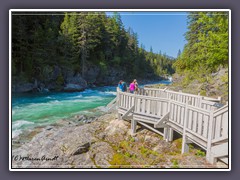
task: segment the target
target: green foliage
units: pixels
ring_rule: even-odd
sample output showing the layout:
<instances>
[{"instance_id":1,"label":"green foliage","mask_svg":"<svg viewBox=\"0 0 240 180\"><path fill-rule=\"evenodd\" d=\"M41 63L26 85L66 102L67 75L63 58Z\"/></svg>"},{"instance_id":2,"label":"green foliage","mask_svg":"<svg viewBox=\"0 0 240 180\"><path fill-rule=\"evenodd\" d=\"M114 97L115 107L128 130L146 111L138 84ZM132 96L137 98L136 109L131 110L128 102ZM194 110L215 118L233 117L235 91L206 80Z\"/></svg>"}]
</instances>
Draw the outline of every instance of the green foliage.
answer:
<instances>
[{"instance_id":1,"label":"green foliage","mask_svg":"<svg viewBox=\"0 0 240 180\"><path fill-rule=\"evenodd\" d=\"M127 157L122 154L118 153L117 153L115 154L114 154L112 159L109 163L112 165L108 168L123 168L121 167L126 168L131 164L127 161Z\"/></svg>"},{"instance_id":2,"label":"green foliage","mask_svg":"<svg viewBox=\"0 0 240 180\"><path fill-rule=\"evenodd\" d=\"M16 64L13 60L11 67L12 65L12 74L15 75L16 75L17 71L16 66Z\"/></svg>"},{"instance_id":3,"label":"green foliage","mask_svg":"<svg viewBox=\"0 0 240 180\"><path fill-rule=\"evenodd\" d=\"M174 144L176 145L177 149L181 149L182 147L182 138L180 138L178 139L173 141Z\"/></svg>"},{"instance_id":4,"label":"green foliage","mask_svg":"<svg viewBox=\"0 0 240 180\"><path fill-rule=\"evenodd\" d=\"M56 80L57 85L59 85L59 86L63 84L64 83L64 79L62 75L59 75Z\"/></svg>"},{"instance_id":5,"label":"green foliage","mask_svg":"<svg viewBox=\"0 0 240 180\"><path fill-rule=\"evenodd\" d=\"M202 96L206 96L207 94L206 90L200 90L200 95Z\"/></svg>"},{"instance_id":6,"label":"green foliage","mask_svg":"<svg viewBox=\"0 0 240 180\"><path fill-rule=\"evenodd\" d=\"M119 145L119 147L123 149L125 151L127 151L130 147L130 143L127 141L121 141Z\"/></svg>"},{"instance_id":7,"label":"green foliage","mask_svg":"<svg viewBox=\"0 0 240 180\"><path fill-rule=\"evenodd\" d=\"M159 156L159 152L158 154L157 152L147 148L146 149L143 145L140 149L141 154L145 157L149 157L150 153L151 154L155 156Z\"/></svg>"},{"instance_id":8,"label":"green foliage","mask_svg":"<svg viewBox=\"0 0 240 180\"><path fill-rule=\"evenodd\" d=\"M185 35L187 42L182 53L180 53L176 61L173 66L179 74L185 73L186 71L190 71L197 76L200 82L205 82L208 80L202 76L209 73L217 71L220 66L227 67L228 65L228 17L228 12L190 12L188 18L188 30ZM187 74L187 78L184 83L188 84L192 77L191 74Z\"/></svg>"},{"instance_id":9,"label":"green foliage","mask_svg":"<svg viewBox=\"0 0 240 180\"><path fill-rule=\"evenodd\" d=\"M142 155L143 153L144 156L148 156L150 154L148 149L144 148L146 147L141 147L140 151Z\"/></svg>"},{"instance_id":10,"label":"green foliage","mask_svg":"<svg viewBox=\"0 0 240 180\"><path fill-rule=\"evenodd\" d=\"M177 159L171 159L172 164L172 168L179 168L179 164Z\"/></svg>"},{"instance_id":11,"label":"green foliage","mask_svg":"<svg viewBox=\"0 0 240 180\"><path fill-rule=\"evenodd\" d=\"M101 74L102 76L106 75L108 70L107 66L104 62L100 62L99 65L100 66Z\"/></svg>"},{"instance_id":12,"label":"green foliage","mask_svg":"<svg viewBox=\"0 0 240 180\"><path fill-rule=\"evenodd\" d=\"M195 154L196 156L201 157L205 157L206 156L205 152L201 151L202 150L197 150Z\"/></svg>"},{"instance_id":13,"label":"green foliage","mask_svg":"<svg viewBox=\"0 0 240 180\"><path fill-rule=\"evenodd\" d=\"M121 57L115 56L112 61L115 65L120 65L121 61Z\"/></svg>"},{"instance_id":14,"label":"green foliage","mask_svg":"<svg viewBox=\"0 0 240 180\"><path fill-rule=\"evenodd\" d=\"M131 136L130 142L135 142L135 139L132 137Z\"/></svg>"},{"instance_id":15,"label":"green foliage","mask_svg":"<svg viewBox=\"0 0 240 180\"><path fill-rule=\"evenodd\" d=\"M72 70L76 73L82 73L82 77L86 71L86 66L94 64L100 67L101 71L101 76L106 76L109 69L122 67L126 68L127 78L134 77L145 77L150 78L156 76L161 76L165 74L171 74L175 72L172 66L174 59L169 57L165 54L149 52L145 50L143 44L139 48L138 35L131 28L125 29L121 20L121 16L117 13L112 16L107 16L102 12L70 12L63 15L56 15L52 16L46 15L30 15L26 16L22 15L13 16L12 35L12 72L17 77L21 74L25 75L27 79L32 79L45 80L44 76L48 73L42 72L45 67L55 67L53 66L66 67ZM60 79L58 84L62 84L62 79Z\"/></svg>"},{"instance_id":16,"label":"green foliage","mask_svg":"<svg viewBox=\"0 0 240 180\"><path fill-rule=\"evenodd\" d=\"M221 78L222 82L227 83L228 83L228 73L225 73Z\"/></svg>"}]
</instances>

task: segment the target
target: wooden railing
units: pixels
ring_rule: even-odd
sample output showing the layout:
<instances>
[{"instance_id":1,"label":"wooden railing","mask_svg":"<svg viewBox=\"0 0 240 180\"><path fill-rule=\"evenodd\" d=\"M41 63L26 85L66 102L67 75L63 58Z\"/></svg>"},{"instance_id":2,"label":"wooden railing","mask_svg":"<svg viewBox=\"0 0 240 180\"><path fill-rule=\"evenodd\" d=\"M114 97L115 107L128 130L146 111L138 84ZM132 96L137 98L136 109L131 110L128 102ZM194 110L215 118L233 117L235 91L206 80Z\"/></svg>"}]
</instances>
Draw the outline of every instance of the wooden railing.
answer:
<instances>
[{"instance_id":1,"label":"wooden railing","mask_svg":"<svg viewBox=\"0 0 240 180\"><path fill-rule=\"evenodd\" d=\"M137 95L135 99L135 109L134 113L139 114L155 117L155 116L160 117L167 113L168 109L168 99L162 98L156 98L152 97L150 98L145 96Z\"/></svg>"},{"instance_id":2,"label":"wooden railing","mask_svg":"<svg viewBox=\"0 0 240 180\"><path fill-rule=\"evenodd\" d=\"M221 98L216 99L203 96L190 94L181 92L177 92L164 89L150 88L144 88L144 90L141 90L141 94L144 95L149 96L166 98L180 102L184 103L188 102L190 105L206 109L210 110L211 109L216 109L214 106L216 102L219 103L221 102Z\"/></svg>"},{"instance_id":3,"label":"wooden railing","mask_svg":"<svg viewBox=\"0 0 240 180\"><path fill-rule=\"evenodd\" d=\"M218 109L214 105L216 100L217 102L221 99L208 99L202 96L193 95L185 93L155 89L145 88L140 90L134 94L126 92L122 92L118 91L117 94L118 110L122 114L132 108L131 110L133 115L132 124L133 132L137 121L141 124L147 123L154 124L158 123L164 116L164 120L167 127L163 125L165 135L169 132L169 128L174 130L183 135L182 153L186 152L186 144L190 141L198 145L207 151L207 159L212 162L214 158L218 157L218 149L216 145L218 145L224 142L228 141L228 104ZM227 156L228 152L224 151L221 155ZM167 137L172 137L172 135L168 133Z\"/></svg>"},{"instance_id":4,"label":"wooden railing","mask_svg":"<svg viewBox=\"0 0 240 180\"><path fill-rule=\"evenodd\" d=\"M214 110L213 117L213 126L212 139L212 143L215 143L226 140L228 137L228 107L227 105L223 107L215 111Z\"/></svg>"}]
</instances>

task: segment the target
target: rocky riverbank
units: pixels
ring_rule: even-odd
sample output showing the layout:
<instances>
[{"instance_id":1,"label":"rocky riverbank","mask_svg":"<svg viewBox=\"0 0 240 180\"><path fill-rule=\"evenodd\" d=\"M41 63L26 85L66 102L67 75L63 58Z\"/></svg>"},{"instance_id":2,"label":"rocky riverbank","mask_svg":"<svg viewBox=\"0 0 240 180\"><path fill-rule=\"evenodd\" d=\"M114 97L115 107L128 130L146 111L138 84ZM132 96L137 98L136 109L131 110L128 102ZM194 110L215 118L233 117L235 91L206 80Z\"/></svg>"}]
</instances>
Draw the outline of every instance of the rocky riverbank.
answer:
<instances>
[{"instance_id":1,"label":"rocky riverbank","mask_svg":"<svg viewBox=\"0 0 240 180\"><path fill-rule=\"evenodd\" d=\"M159 84L152 85L147 87L158 88L166 88L166 86L169 90L186 92L187 93L196 94L200 93L201 95L210 97L215 98L221 97L222 99L222 103L224 103L229 100L228 99L228 94L229 96L228 89L229 85L228 78L228 69L226 68L221 68L215 73L209 74L206 80L192 79L188 81L186 80L186 76L175 73L172 78L173 82L171 85Z\"/></svg>"},{"instance_id":2,"label":"rocky riverbank","mask_svg":"<svg viewBox=\"0 0 240 180\"><path fill-rule=\"evenodd\" d=\"M102 70L98 66L91 64L87 65L84 73L84 77L79 73L74 72L74 70L69 68L64 67L60 67L56 65L54 66L45 66L40 74L35 76L31 79L27 78L23 75L19 76L13 76L12 81L12 92L15 93L38 92L55 91L72 92L85 90L86 88L90 88L98 86L102 86L117 85L120 79L124 80L129 83L134 79L137 78L141 84L154 81L159 81L164 78L157 77L153 74L148 74L147 79L138 79L138 77L130 77L130 75L126 73L126 69L109 68L106 72Z\"/></svg>"},{"instance_id":3,"label":"rocky riverbank","mask_svg":"<svg viewBox=\"0 0 240 180\"><path fill-rule=\"evenodd\" d=\"M117 119L116 113L112 112L93 119L89 121L83 116L76 117L80 121L61 120L50 126L37 128L27 135L29 139L21 142L20 139L13 140L15 145L12 151L12 167L15 168L215 168L219 167L206 162L205 157L205 153L197 149L192 146L189 153L185 154L181 154L181 139L177 138L171 143L165 142L160 135L154 133L143 127L138 126L136 136L130 136L130 122Z\"/></svg>"}]
</instances>

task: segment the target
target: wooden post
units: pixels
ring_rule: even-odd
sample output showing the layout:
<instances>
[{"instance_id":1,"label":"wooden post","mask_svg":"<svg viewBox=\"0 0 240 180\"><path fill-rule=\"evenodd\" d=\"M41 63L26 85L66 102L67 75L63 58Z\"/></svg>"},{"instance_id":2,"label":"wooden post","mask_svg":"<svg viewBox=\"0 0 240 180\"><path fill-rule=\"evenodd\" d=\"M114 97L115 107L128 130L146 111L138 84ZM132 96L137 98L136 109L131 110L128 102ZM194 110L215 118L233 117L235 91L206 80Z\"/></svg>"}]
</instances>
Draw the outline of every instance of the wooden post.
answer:
<instances>
[{"instance_id":1,"label":"wooden post","mask_svg":"<svg viewBox=\"0 0 240 180\"><path fill-rule=\"evenodd\" d=\"M116 99L117 109L118 109L120 105L120 103L119 105L120 101L119 98L120 100L119 96L120 98L119 92L119 88L117 86L117 101ZM121 120L121 115L118 111L118 120Z\"/></svg>"},{"instance_id":2,"label":"wooden post","mask_svg":"<svg viewBox=\"0 0 240 180\"><path fill-rule=\"evenodd\" d=\"M167 132L168 133L167 136L167 141L166 139L167 143L169 140L170 142L173 141L173 129L170 127L168 127ZM170 112L171 114L171 99L168 99L168 103L167 112ZM170 119L170 115L169 113L169 117Z\"/></svg>"},{"instance_id":3,"label":"wooden post","mask_svg":"<svg viewBox=\"0 0 240 180\"><path fill-rule=\"evenodd\" d=\"M210 106L210 111L212 111L212 112L218 109L218 108L214 106Z\"/></svg>"},{"instance_id":4,"label":"wooden post","mask_svg":"<svg viewBox=\"0 0 240 180\"><path fill-rule=\"evenodd\" d=\"M222 99L221 97L218 97L219 103L221 103Z\"/></svg>"},{"instance_id":5,"label":"wooden post","mask_svg":"<svg viewBox=\"0 0 240 180\"><path fill-rule=\"evenodd\" d=\"M168 127L165 127L164 130L164 139L167 143L168 141Z\"/></svg>"},{"instance_id":6,"label":"wooden post","mask_svg":"<svg viewBox=\"0 0 240 180\"><path fill-rule=\"evenodd\" d=\"M168 136L168 140L169 142L173 141L173 129L171 128L169 128Z\"/></svg>"},{"instance_id":7,"label":"wooden post","mask_svg":"<svg viewBox=\"0 0 240 180\"><path fill-rule=\"evenodd\" d=\"M198 95L201 97L199 97L199 102L198 107L201 108L202 108L202 101L204 97L201 96L200 96L200 92Z\"/></svg>"},{"instance_id":8,"label":"wooden post","mask_svg":"<svg viewBox=\"0 0 240 180\"><path fill-rule=\"evenodd\" d=\"M116 88L117 94L117 101L116 99L117 108L119 108L119 94L118 87Z\"/></svg>"},{"instance_id":9,"label":"wooden post","mask_svg":"<svg viewBox=\"0 0 240 180\"><path fill-rule=\"evenodd\" d=\"M120 113L118 113L118 120L122 120L122 117Z\"/></svg>"},{"instance_id":10,"label":"wooden post","mask_svg":"<svg viewBox=\"0 0 240 180\"><path fill-rule=\"evenodd\" d=\"M136 132L137 121L135 120L131 120L131 135L134 135Z\"/></svg>"},{"instance_id":11,"label":"wooden post","mask_svg":"<svg viewBox=\"0 0 240 180\"><path fill-rule=\"evenodd\" d=\"M178 94L178 101L181 102L181 96L182 95ZM180 93L182 93L182 90L179 90Z\"/></svg>"},{"instance_id":12,"label":"wooden post","mask_svg":"<svg viewBox=\"0 0 240 180\"><path fill-rule=\"evenodd\" d=\"M185 115L183 127L183 131L182 144L182 154L188 152L189 150L189 148L187 140L186 131L188 116L188 105L189 101L187 101L186 104L185 109L186 107L185 111Z\"/></svg>"},{"instance_id":13,"label":"wooden post","mask_svg":"<svg viewBox=\"0 0 240 180\"><path fill-rule=\"evenodd\" d=\"M212 140L214 123L213 111L210 112L209 127L208 133L207 144L207 149L206 158L210 163L214 163L214 158L211 153L211 149L212 143L211 144Z\"/></svg>"}]
</instances>

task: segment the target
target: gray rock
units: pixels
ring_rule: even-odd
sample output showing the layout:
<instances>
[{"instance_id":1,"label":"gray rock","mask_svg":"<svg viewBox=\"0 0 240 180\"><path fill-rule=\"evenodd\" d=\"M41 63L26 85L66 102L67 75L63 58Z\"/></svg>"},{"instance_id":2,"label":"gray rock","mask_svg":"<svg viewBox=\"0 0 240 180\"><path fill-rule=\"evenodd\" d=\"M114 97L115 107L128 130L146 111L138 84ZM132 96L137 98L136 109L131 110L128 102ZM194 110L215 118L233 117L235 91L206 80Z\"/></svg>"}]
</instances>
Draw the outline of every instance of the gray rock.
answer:
<instances>
[{"instance_id":1,"label":"gray rock","mask_svg":"<svg viewBox=\"0 0 240 180\"><path fill-rule=\"evenodd\" d=\"M85 73L85 78L88 82L92 83L96 82L97 77L98 77L100 72L100 68L96 66L93 65L89 67Z\"/></svg>"},{"instance_id":2,"label":"gray rock","mask_svg":"<svg viewBox=\"0 0 240 180\"><path fill-rule=\"evenodd\" d=\"M54 66L54 69L51 75L51 79L54 80L56 80L57 79L60 74L61 76L61 71L60 67L56 66Z\"/></svg>"},{"instance_id":3,"label":"gray rock","mask_svg":"<svg viewBox=\"0 0 240 180\"><path fill-rule=\"evenodd\" d=\"M97 142L93 144L90 151L89 152L91 158L94 159L95 163L98 167L105 168L109 167L110 165L109 160L110 162L113 156L114 152L111 146L106 142Z\"/></svg>"},{"instance_id":4,"label":"gray rock","mask_svg":"<svg viewBox=\"0 0 240 180\"><path fill-rule=\"evenodd\" d=\"M87 84L86 80L83 79L79 73L77 75L73 76L68 76L66 79L66 83L69 84L76 84L83 87L84 88L88 87L87 86Z\"/></svg>"},{"instance_id":5,"label":"gray rock","mask_svg":"<svg viewBox=\"0 0 240 180\"><path fill-rule=\"evenodd\" d=\"M18 84L15 88L15 92L20 93L31 92L32 91L34 86L33 83L24 83L22 84Z\"/></svg>"},{"instance_id":6,"label":"gray rock","mask_svg":"<svg viewBox=\"0 0 240 180\"><path fill-rule=\"evenodd\" d=\"M77 119L78 122L80 122L87 119L88 118L84 115L77 115L73 118Z\"/></svg>"},{"instance_id":7,"label":"gray rock","mask_svg":"<svg viewBox=\"0 0 240 180\"><path fill-rule=\"evenodd\" d=\"M133 142L129 132L129 134L123 133L121 132L127 132L130 128L130 123L125 121L120 121L115 118L116 114L106 114L103 116L98 117L98 120L90 124L85 124L81 126L72 126L68 125L64 126L54 126L54 128L50 130L46 130L46 128L42 131L35 135L33 139L20 147L12 150L13 157L20 156L27 156L35 158L40 158L44 156L50 158L59 157L52 161L18 161L17 158L12 158L12 162L13 168L24 168L22 167L31 168L109 168L114 161L114 156L116 153L125 154L132 156L130 160L126 158L125 160L133 165L132 167L136 168L136 159L140 168L142 168L141 164L146 165L153 162L152 168L171 168L172 164L171 159L180 157L181 151L175 142L169 143L159 138L152 132L146 129L137 132ZM186 164L190 168L195 167L194 165L201 167L207 167L205 163L206 162L204 158L200 159L194 155L190 155L186 154L179 159L179 167L186 168ZM144 157L141 150L141 149L143 146L151 151ZM125 148L118 148L121 142L124 142ZM155 154L151 152L156 150ZM177 156L172 155L177 153Z\"/></svg>"},{"instance_id":8,"label":"gray rock","mask_svg":"<svg viewBox=\"0 0 240 180\"><path fill-rule=\"evenodd\" d=\"M89 141L88 143L86 143L82 145L79 146L76 151L71 154L73 155L78 155L86 152L89 151L90 145Z\"/></svg>"},{"instance_id":9,"label":"gray rock","mask_svg":"<svg viewBox=\"0 0 240 180\"><path fill-rule=\"evenodd\" d=\"M82 91L87 87L76 84L68 84L62 89L66 92L69 92Z\"/></svg>"}]
</instances>

